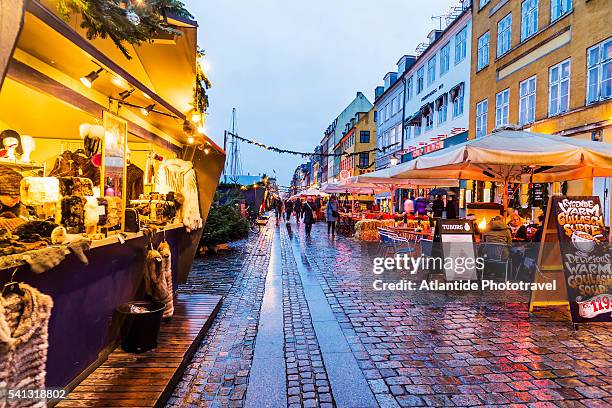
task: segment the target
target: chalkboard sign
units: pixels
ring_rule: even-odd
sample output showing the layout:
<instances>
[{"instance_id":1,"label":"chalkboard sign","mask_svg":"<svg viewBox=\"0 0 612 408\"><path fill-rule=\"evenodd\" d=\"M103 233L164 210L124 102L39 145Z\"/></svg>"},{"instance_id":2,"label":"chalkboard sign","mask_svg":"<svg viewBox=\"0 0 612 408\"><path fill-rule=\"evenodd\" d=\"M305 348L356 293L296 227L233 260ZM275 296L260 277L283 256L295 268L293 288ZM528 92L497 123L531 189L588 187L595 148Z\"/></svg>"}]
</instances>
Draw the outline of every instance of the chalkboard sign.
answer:
<instances>
[{"instance_id":1,"label":"chalkboard sign","mask_svg":"<svg viewBox=\"0 0 612 408\"><path fill-rule=\"evenodd\" d=\"M552 198L553 212L553 219L556 224L571 315L574 323L597 322L612 322L612 265L603 213L599 197L595 196L568 197L557 196Z\"/></svg>"}]
</instances>

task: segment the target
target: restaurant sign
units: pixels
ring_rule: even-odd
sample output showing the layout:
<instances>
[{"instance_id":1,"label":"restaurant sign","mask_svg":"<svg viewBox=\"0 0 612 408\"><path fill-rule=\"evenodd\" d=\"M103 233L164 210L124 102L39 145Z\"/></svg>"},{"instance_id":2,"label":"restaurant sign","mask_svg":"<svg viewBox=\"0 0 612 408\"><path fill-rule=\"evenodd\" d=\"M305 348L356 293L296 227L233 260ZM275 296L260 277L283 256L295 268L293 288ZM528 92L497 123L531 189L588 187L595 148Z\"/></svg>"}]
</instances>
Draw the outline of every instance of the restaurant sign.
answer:
<instances>
[{"instance_id":1,"label":"restaurant sign","mask_svg":"<svg viewBox=\"0 0 612 408\"><path fill-rule=\"evenodd\" d=\"M554 222L556 223L566 284L572 319L574 323L597 322L612 322L612 264L602 208L599 197L595 196L568 197L559 196L552 199Z\"/></svg>"},{"instance_id":2,"label":"restaurant sign","mask_svg":"<svg viewBox=\"0 0 612 408\"><path fill-rule=\"evenodd\" d=\"M413 160L415 158L444 148L444 141L436 141L438 142L431 143L422 147L416 149L412 151L412 156Z\"/></svg>"}]
</instances>

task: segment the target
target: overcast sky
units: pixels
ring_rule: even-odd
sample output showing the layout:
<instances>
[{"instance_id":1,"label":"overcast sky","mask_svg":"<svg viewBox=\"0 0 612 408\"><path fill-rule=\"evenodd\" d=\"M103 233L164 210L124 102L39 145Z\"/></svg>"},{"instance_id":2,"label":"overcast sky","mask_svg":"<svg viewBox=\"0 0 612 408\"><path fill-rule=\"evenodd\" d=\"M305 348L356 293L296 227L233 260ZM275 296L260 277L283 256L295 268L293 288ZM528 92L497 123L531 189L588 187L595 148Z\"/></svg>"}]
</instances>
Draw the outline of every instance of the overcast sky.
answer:
<instances>
[{"instance_id":1,"label":"overcast sky","mask_svg":"<svg viewBox=\"0 0 612 408\"><path fill-rule=\"evenodd\" d=\"M291 150L312 151L322 138L324 130L360 90L373 102L373 91L388 71L396 70L396 61L404 54L412 54L418 43L426 41L427 34L439 24L430 17L446 13L459 0L312 0L303 2L282 0L185 0L186 5L199 23L199 45L206 50L209 67L208 74L212 82L207 134L222 146L224 129L229 129L232 107L237 108L237 133L244 137ZM280 185L288 185L296 166L306 160L298 156L274 153L241 143L240 151L243 173L277 175Z\"/></svg>"}]
</instances>

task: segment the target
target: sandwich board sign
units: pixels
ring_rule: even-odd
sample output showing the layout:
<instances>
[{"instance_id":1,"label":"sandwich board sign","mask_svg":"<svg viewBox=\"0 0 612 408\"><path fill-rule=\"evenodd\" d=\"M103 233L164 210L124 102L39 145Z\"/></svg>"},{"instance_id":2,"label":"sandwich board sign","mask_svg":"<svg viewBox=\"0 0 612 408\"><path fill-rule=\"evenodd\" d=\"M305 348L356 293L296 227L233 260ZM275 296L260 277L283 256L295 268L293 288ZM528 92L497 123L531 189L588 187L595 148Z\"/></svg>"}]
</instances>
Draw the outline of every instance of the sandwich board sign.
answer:
<instances>
[{"instance_id":1,"label":"sandwich board sign","mask_svg":"<svg viewBox=\"0 0 612 408\"><path fill-rule=\"evenodd\" d=\"M552 196L548 207L545 232L551 233L555 230L558 244L549 248L549 258L557 257L557 263L562 271L563 284L557 287L565 287L565 301L569 304L572 323L605 322L612 322L612 262L602 207L598 196ZM540 265L545 266L540 258ZM532 304L534 299L532 294Z\"/></svg>"},{"instance_id":2,"label":"sandwich board sign","mask_svg":"<svg viewBox=\"0 0 612 408\"><path fill-rule=\"evenodd\" d=\"M461 269L461 273L455 268L456 262L446 262L447 259L476 259L476 254L473 235L474 229L472 221L463 219L438 219L436 223L437 234L441 243L444 273L447 281L464 280L477 280L478 276L475 263L468 263Z\"/></svg>"}]
</instances>

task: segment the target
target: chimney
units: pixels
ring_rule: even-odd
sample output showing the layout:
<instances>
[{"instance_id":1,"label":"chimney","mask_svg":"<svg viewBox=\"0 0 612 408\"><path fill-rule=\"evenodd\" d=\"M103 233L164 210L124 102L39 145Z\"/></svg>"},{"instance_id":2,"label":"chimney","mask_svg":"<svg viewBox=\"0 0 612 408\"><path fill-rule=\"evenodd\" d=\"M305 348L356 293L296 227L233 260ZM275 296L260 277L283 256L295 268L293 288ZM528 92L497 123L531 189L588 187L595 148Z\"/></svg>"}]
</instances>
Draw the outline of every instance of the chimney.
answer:
<instances>
[{"instance_id":1,"label":"chimney","mask_svg":"<svg viewBox=\"0 0 612 408\"><path fill-rule=\"evenodd\" d=\"M375 89L375 99L376 99L381 96L384 92L385 88L382 86L377 86Z\"/></svg>"}]
</instances>

